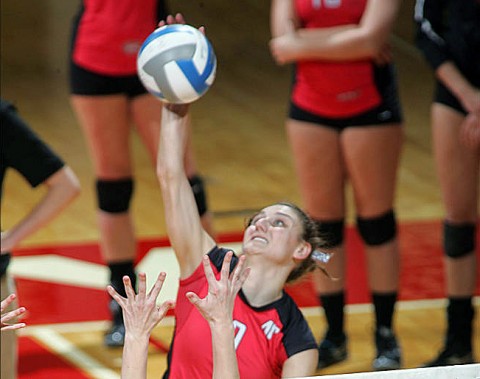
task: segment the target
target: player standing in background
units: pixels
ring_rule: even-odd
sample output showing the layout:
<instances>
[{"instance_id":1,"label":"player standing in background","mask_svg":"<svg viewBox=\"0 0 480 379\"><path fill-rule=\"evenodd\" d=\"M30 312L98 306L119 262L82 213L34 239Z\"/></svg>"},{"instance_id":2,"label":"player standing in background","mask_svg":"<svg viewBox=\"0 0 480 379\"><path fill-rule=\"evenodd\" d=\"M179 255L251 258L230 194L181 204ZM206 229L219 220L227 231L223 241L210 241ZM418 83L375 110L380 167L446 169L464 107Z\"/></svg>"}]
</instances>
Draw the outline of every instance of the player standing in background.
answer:
<instances>
[{"instance_id":1,"label":"player standing in background","mask_svg":"<svg viewBox=\"0 0 480 379\"><path fill-rule=\"evenodd\" d=\"M160 0L83 0L73 26L70 73L71 102L87 141L95 172L98 207L98 221L103 259L109 265L111 285L121 294L125 296L122 278L125 274L131 278L134 287L136 282L134 264L136 253L136 240L130 205L134 190L134 177L130 135L133 125L147 149L153 163L156 159L162 107L158 100L147 92L137 77L136 64L137 52L146 37L157 27L157 23L166 17L165 3ZM184 159L189 182L195 194L196 204L206 230L213 235L212 221L209 213L202 179L197 174L189 137ZM111 328L105 336L105 345L110 346L122 346L125 332L121 310L113 299L110 303L113 322Z\"/></svg>"},{"instance_id":2,"label":"player standing in background","mask_svg":"<svg viewBox=\"0 0 480 379\"><path fill-rule=\"evenodd\" d=\"M14 282L8 271L12 250L16 247L26 238L45 225L61 212L79 193L80 187L78 179L68 165L39 138L19 116L14 106L6 101L0 99L1 150L0 173L0 188L3 194L3 183L7 170L11 168L17 171L27 180L31 187L35 188L41 185L46 187L46 193L31 211L10 228L1 232L0 277L0 298L5 300L14 308L18 308L15 300L7 301L7 295L15 293ZM15 332L6 330L1 337L1 379L11 379L17 377L17 338ZM11 309L7 303L5 309L2 301L2 311Z\"/></svg>"},{"instance_id":3,"label":"player standing in background","mask_svg":"<svg viewBox=\"0 0 480 379\"><path fill-rule=\"evenodd\" d=\"M415 8L415 20L417 24L417 44L432 68L436 79L436 87L431 110L431 117L434 157L444 205L446 213L443 228L443 243L445 258L446 294L448 298L447 317L447 327L443 349L427 366L438 366L473 363L474 359L472 347L474 316L475 311L472 303L477 280L476 233L478 233L478 218L480 171L480 0L417 0Z\"/></svg>"},{"instance_id":4,"label":"player standing in background","mask_svg":"<svg viewBox=\"0 0 480 379\"><path fill-rule=\"evenodd\" d=\"M372 367L377 370L395 369L401 367L401 353L393 328L393 316L399 288L399 251L394 203L397 174L402 143L402 112L400 107L395 73L388 44L388 39L397 16L400 0L273 0L271 10L271 27L273 38L270 44L273 57L279 64L294 63L294 74L286 129L293 153L294 162L306 211L315 219L321 232L328 240L328 251L334 254L328 268L331 274L340 280L332 281L319 274L314 277L318 295L325 312L328 328L319 346L319 369L347 359L347 337L344 325L346 259L344 237L346 210L346 183L351 182L357 214L357 227L366 249L368 280L375 312L376 323L374 336L377 352Z\"/></svg>"}]
</instances>

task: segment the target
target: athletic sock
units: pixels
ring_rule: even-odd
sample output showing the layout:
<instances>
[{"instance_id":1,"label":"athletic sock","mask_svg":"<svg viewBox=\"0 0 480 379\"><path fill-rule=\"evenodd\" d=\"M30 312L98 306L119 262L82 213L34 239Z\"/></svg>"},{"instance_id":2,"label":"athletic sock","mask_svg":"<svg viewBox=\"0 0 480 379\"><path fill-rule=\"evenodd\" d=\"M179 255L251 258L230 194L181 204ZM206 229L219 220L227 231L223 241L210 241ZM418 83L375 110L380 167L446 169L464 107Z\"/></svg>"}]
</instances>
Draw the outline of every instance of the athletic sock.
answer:
<instances>
[{"instance_id":1,"label":"athletic sock","mask_svg":"<svg viewBox=\"0 0 480 379\"><path fill-rule=\"evenodd\" d=\"M372 293L372 299L375 311L376 323L376 328L378 329L382 326L392 330L392 323L395 305L398 296L398 292L392 292L390 293Z\"/></svg>"},{"instance_id":2,"label":"athletic sock","mask_svg":"<svg viewBox=\"0 0 480 379\"><path fill-rule=\"evenodd\" d=\"M447 324L446 347L453 347L453 346L462 348L468 351L472 351L473 322L474 316L474 310L472 302L472 297L449 297L449 301L447 309Z\"/></svg>"},{"instance_id":3,"label":"athletic sock","mask_svg":"<svg viewBox=\"0 0 480 379\"><path fill-rule=\"evenodd\" d=\"M344 325L344 319L345 291L340 291L340 292L327 295L320 295L319 298L324 310L328 325L327 334L326 332L325 338L329 340L335 344L339 344L344 342L345 338Z\"/></svg>"}]
</instances>

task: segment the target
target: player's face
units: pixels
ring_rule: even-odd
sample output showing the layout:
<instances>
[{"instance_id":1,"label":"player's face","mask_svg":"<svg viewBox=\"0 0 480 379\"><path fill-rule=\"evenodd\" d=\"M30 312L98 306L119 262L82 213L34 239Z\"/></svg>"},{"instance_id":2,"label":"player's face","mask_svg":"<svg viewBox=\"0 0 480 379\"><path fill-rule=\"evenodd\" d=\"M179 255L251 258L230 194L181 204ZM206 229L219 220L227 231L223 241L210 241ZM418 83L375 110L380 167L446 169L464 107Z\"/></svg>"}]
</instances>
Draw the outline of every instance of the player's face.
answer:
<instances>
[{"instance_id":1,"label":"player's face","mask_svg":"<svg viewBox=\"0 0 480 379\"><path fill-rule=\"evenodd\" d=\"M301 241L302 226L298 217L293 209L286 205L273 205L263 209L253 217L249 225L245 230L243 242L243 252L249 254L263 254L277 261L286 261L290 262L295 249Z\"/></svg>"}]
</instances>

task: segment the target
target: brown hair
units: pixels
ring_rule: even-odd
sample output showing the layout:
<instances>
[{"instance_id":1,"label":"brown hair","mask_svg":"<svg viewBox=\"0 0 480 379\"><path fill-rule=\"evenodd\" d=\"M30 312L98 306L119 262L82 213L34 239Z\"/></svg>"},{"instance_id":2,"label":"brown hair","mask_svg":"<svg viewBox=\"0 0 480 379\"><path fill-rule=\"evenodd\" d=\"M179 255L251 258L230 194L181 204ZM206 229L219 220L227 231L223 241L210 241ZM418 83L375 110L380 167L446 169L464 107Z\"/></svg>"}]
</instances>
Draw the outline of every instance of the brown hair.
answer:
<instances>
[{"instance_id":1,"label":"brown hair","mask_svg":"<svg viewBox=\"0 0 480 379\"><path fill-rule=\"evenodd\" d=\"M305 212L299 207L293 203L282 201L272 205L282 205L287 206L295 212L300 220L302 227L302 233L300 237L302 240L310 244L312 249L308 257L300 262L290 273L287 279L286 283L291 283L297 280L306 274L313 271L318 267L322 272L330 278L329 274L317 258L318 254L313 254L321 247L325 245L325 240L320 235L316 222ZM247 226L251 225L254 215L249 218L246 224ZM328 255L324 254L327 258L328 261Z\"/></svg>"}]
</instances>

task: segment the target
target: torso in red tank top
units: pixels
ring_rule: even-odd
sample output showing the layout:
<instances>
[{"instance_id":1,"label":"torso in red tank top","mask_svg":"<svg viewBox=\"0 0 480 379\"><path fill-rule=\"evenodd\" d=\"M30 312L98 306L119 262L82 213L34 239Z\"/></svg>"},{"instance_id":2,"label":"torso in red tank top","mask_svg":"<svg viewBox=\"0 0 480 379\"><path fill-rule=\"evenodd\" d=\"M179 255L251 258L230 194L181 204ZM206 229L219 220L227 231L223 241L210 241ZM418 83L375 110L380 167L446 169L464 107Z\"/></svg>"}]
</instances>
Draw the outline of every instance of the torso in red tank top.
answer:
<instances>
[{"instance_id":1,"label":"torso in red tank top","mask_svg":"<svg viewBox=\"0 0 480 379\"><path fill-rule=\"evenodd\" d=\"M337 61L311 60L296 62L296 79L292 94L292 101L298 106L310 112L326 117L350 117L368 110L380 104L381 100L374 81L374 68L371 60L347 61L343 62ZM295 0L295 8L302 28L321 28L359 23L364 12L367 0Z\"/></svg>"},{"instance_id":2,"label":"torso in red tank top","mask_svg":"<svg viewBox=\"0 0 480 379\"><path fill-rule=\"evenodd\" d=\"M157 27L157 12L159 4L159 0L83 0L83 6L75 36L73 48L73 61L78 65L89 70L102 74L111 75L131 75L136 74L136 59L139 48L145 39Z\"/></svg>"},{"instance_id":3,"label":"torso in red tank top","mask_svg":"<svg viewBox=\"0 0 480 379\"><path fill-rule=\"evenodd\" d=\"M316 349L316 343L308 325L290 296L285 293L281 299L265 306L259 308L250 306L247 300L240 291L235 301L233 316L235 329L235 342L240 378L257 379L272 379L281 377L283 365L286 359L293 354L309 349ZM202 298L207 295L208 285L201 265L189 278L180 282L175 312L176 316L176 324L173 344L169 353L169 363L168 372L165 377L172 379L198 379L211 378L213 373L212 348L210 329L207 323L185 296L188 291L192 291L196 293ZM228 250L218 248L214 248L209 254L213 262L214 270L218 278L223 257Z\"/></svg>"}]
</instances>

